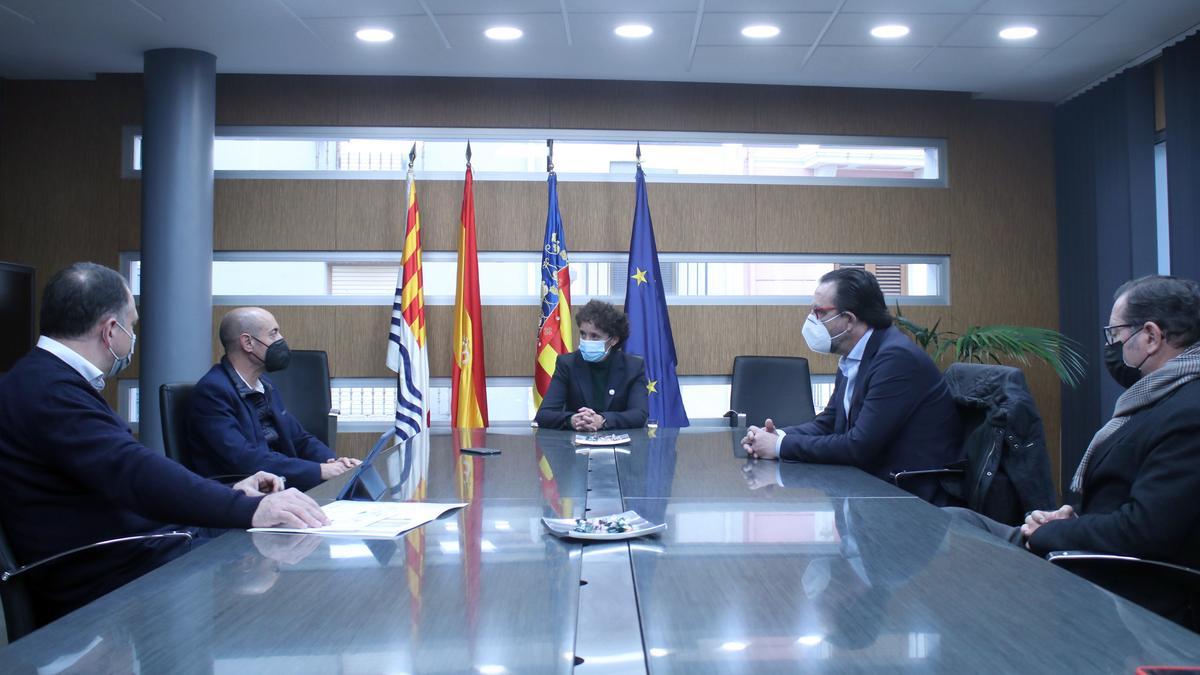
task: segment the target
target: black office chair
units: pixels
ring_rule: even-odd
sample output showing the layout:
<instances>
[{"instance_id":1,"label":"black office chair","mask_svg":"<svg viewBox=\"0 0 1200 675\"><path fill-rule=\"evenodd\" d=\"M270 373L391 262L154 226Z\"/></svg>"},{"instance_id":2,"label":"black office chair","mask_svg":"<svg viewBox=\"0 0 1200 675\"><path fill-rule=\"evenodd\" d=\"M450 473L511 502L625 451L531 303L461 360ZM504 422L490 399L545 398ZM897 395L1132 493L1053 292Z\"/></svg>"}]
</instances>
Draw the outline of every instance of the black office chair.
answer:
<instances>
[{"instance_id":1,"label":"black office chair","mask_svg":"<svg viewBox=\"0 0 1200 675\"><path fill-rule=\"evenodd\" d=\"M902 488L912 480L937 480L955 502L1002 523L1019 526L1027 512L1037 509L1054 509L1056 501L1042 423L1021 371L1014 367L971 363L954 363L945 371L945 379L959 411L963 434L963 457L948 466L900 471L891 474L895 484ZM1012 426L1030 430L1027 443L1021 444L1010 430Z\"/></svg>"},{"instance_id":2,"label":"black office chair","mask_svg":"<svg viewBox=\"0 0 1200 675\"><path fill-rule=\"evenodd\" d=\"M1196 632L1200 632L1200 570L1176 564L1134 557L1083 551L1053 551L1046 556L1049 561L1082 577L1144 606ZM1136 580L1137 587L1135 593L1121 584Z\"/></svg>"},{"instance_id":3,"label":"black office chair","mask_svg":"<svg viewBox=\"0 0 1200 675\"><path fill-rule=\"evenodd\" d=\"M0 525L0 601L3 605L6 630L9 644L40 627L30 587L30 572L55 563L65 558L101 547L149 539L184 538L190 542L194 536L188 532L175 531L132 536L97 542L66 551L26 565L19 564L8 541L4 528Z\"/></svg>"},{"instance_id":4,"label":"black office chair","mask_svg":"<svg viewBox=\"0 0 1200 675\"><path fill-rule=\"evenodd\" d=\"M291 358L288 368L268 374L268 378L282 397L285 409L298 420L303 428L335 451L337 431L337 411L332 410L329 364L326 352L317 350L291 350Z\"/></svg>"},{"instance_id":5,"label":"black office chair","mask_svg":"<svg viewBox=\"0 0 1200 675\"><path fill-rule=\"evenodd\" d=\"M186 436L186 425L191 395L195 387L193 383L180 382L163 384L160 388L160 410L165 456L189 468L195 470Z\"/></svg>"},{"instance_id":6,"label":"black office chair","mask_svg":"<svg viewBox=\"0 0 1200 675\"><path fill-rule=\"evenodd\" d=\"M738 417L743 414L746 424L761 425L768 418L772 419L776 427L793 426L811 421L815 416L810 371L807 359L799 357L759 356L740 355L734 358L730 403L730 410L726 415L730 420L730 426L739 427Z\"/></svg>"},{"instance_id":7,"label":"black office chair","mask_svg":"<svg viewBox=\"0 0 1200 675\"><path fill-rule=\"evenodd\" d=\"M191 450L186 433L186 426L191 396L195 387L193 383L180 382L176 383L166 383L160 386L160 414L165 456L196 472ZM223 483L231 484L246 478L247 474L227 474L208 477Z\"/></svg>"}]
</instances>

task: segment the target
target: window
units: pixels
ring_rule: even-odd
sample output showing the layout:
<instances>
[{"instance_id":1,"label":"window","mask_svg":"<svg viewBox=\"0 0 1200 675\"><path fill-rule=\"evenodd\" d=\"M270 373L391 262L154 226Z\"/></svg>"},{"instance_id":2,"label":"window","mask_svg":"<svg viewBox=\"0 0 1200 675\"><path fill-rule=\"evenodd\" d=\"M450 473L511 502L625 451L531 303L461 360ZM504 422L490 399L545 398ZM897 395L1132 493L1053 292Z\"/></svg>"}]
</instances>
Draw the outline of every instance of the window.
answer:
<instances>
[{"instance_id":1,"label":"window","mask_svg":"<svg viewBox=\"0 0 1200 675\"><path fill-rule=\"evenodd\" d=\"M1166 141L1156 143L1154 151L1155 159L1156 217L1157 251L1157 268L1158 274L1169 275L1171 269L1169 208L1167 174L1167 152Z\"/></svg>"},{"instance_id":2,"label":"window","mask_svg":"<svg viewBox=\"0 0 1200 675\"><path fill-rule=\"evenodd\" d=\"M664 253L659 256L667 300L670 305L784 305L807 304L821 275L838 267L861 267L876 275L889 301L898 301L906 305L949 305L949 258L945 256L719 254L715 253L692 254ZM330 304L391 305L399 269L399 254L372 252L230 252L214 254L213 283L214 304L233 305L254 301L263 304L292 305ZM540 256L536 253L483 252L479 254L481 301L489 305L535 305L540 303ZM577 303L594 297L621 304L627 288L627 257L624 253L577 253L571 255L572 300ZM454 252L426 251L422 257L426 305L453 305L455 293L457 261ZM135 295L140 295L140 255L128 252L121 257Z\"/></svg>"},{"instance_id":3,"label":"window","mask_svg":"<svg viewBox=\"0 0 1200 675\"><path fill-rule=\"evenodd\" d=\"M464 169L466 141L470 140L473 166L478 180L545 180L548 138L554 140L554 165L561 181L632 181L639 141L643 167L650 181L666 182L877 185L945 187L946 143L940 139L930 139L683 132L505 129L278 127L218 127L214 145L214 167L217 177L278 178L398 178L406 174L411 150L416 146L414 169L419 179L460 179ZM141 129L130 127L125 130L126 176L136 176L141 170Z\"/></svg>"}]
</instances>

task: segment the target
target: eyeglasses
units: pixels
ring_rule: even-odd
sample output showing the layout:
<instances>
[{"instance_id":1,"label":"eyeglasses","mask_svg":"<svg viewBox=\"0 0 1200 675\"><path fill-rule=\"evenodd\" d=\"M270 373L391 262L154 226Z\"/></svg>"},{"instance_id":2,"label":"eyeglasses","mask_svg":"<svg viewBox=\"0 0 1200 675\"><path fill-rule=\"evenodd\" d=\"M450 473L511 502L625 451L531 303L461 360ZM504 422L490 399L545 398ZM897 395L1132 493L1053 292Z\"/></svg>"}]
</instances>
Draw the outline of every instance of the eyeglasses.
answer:
<instances>
[{"instance_id":1,"label":"eyeglasses","mask_svg":"<svg viewBox=\"0 0 1200 675\"><path fill-rule=\"evenodd\" d=\"M823 318L823 314L836 310L838 308L835 306L813 306L811 309L811 313L819 320Z\"/></svg>"},{"instance_id":2,"label":"eyeglasses","mask_svg":"<svg viewBox=\"0 0 1200 675\"><path fill-rule=\"evenodd\" d=\"M1124 324L1119 324L1104 326L1102 329L1106 344L1112 344L1117 341L1117 330L1124 328L1130 328L1136 326L1137 324L1128 323ZM1134 331L1130 336L1131 337L1143 329L1139 328L1138 331Z\"/></svg>"}]
</instances>

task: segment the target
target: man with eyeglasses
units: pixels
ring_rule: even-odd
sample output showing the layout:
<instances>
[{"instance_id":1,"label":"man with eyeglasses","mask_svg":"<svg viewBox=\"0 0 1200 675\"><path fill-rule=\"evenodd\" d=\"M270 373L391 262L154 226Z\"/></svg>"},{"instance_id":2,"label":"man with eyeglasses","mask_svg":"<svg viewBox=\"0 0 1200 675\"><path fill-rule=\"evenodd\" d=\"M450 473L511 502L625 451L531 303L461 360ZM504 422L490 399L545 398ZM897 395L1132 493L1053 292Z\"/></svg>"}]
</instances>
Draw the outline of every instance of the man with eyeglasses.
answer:
<instances>
[{"instance_id":1,"label":"man with eyeglasses","mask_svg":"<svg viewBox=\"0 0 1200 675\"><path fill-rule=\"evenodd\" d=\"M134 328L138 315L131 292L120 274L104 266L79 262L53 275L41 296L39 343L0 380L0 518L18 564L29 565L58 554L102 541L182 529L171 522L204 528L304 527L328 524L317 503L297 490L284 490L276 475L258 473L230 487L202 478L137 441L126 422L115 413L99 392L131 362L136 342ZM38 625L81 606L187 551L187 542L182 538L145 539L93 548L28 571Z\"/></svg>"},{"instance_id":2,"label":"man with eyeglasses","mask_svg":"<svg viewBox=\"0 0 1200 675\"><path fill-rule=\"evenodd\" d=\"M1200 424L1200 283L1170 276L1147 276L1126 283L1117 290L1109 321L1103 328L1106 367L1113 378L1127 389L1116 402L1112 418L1095 434L1075 471L1070 487L1076 499L1054 511L1032 511L1021 527L1009 527L965 509L946 509L957 517L1041 555L1058 550L1080 550L1140 557L1200 568ZM1162 595L1149 591L1151 580L1129 577L1097 578L1093 580L1172 619L1187 620L1181 594Z\"/></svg>"},{"instance_id":3,"label":"man with eyeglasses","mask_svg":"<svg viewBox=\"0 0 1200 675\"><path fill-rule=\"evenodd\" d=\"M862 269L844 268L825 273L813 294L814 304L804 323L802 333L809 348L818 353L832 353L840 355L834 392L824 411L809 423L777 430L769 418L762 428L751 426L742 442L750 456L766 459L852 465L887 481L891 473L903 470L941 467L958 459L961 453L960 420L953 400L941 373L928 355L894 326L876 277ZM916 481L911 489L918 496L938 505L949 503L949 497L936 481Z\"/></svg>"},{"instance_id":4,"label":"man with eyeglasses","mask_svg":"<svg viewBox=\"0 0 1200 675\"><path fill-rule=\"evenodd\" d=\"M257 471L269 471L285 478L288 484L304 491L361 464L360 460L347 457L337 458L329 447L303 428L293 415L287 413L282 397L265 374L286 368L291 360L290 350L273 315L260 307L242 307L230 311L222 319L218 334L226 354L196 385L191 398L187 429L196 470L203 475L247 474Z\"/></svg>"}]
</instances>

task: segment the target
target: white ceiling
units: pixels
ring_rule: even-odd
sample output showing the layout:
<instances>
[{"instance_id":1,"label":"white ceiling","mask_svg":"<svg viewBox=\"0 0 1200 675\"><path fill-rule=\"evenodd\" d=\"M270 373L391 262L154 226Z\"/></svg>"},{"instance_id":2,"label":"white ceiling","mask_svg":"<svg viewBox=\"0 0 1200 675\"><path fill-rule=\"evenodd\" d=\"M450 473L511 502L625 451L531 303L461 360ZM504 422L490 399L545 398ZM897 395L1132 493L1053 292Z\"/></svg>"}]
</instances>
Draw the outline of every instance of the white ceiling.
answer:
<instances>
[{"instance_id":1,"label":"white ceiling","mask_svg":"<svg viewBox=\"0 0 1200 675\"><path fill-rule=\"evenodd\" d=\"M214 53L221 73L345 74L617 79L873 87L967 91L986 98L1057 101L1200 24L1200 0L0 0L0 78L89 78L98 73L141 72L144 50L168 47L194 48ZM519 42L499 43L484 38L481 31L496 24L518 25L526 34ZM910 25L910 35L888 43L869 36L869 28L884 22ZM365 26L392 29L397 39L386 44L367 44L354 39L353 32ZM615 37L613 27L629 21L650 24L655 34L641 41ZM998 39L998 29L1013 24L1034 25L1040 34L1019 44ZM742 26L769 22L782 28L775 39L755 41L740 36Z\"/></svg>"}]
</instances>

